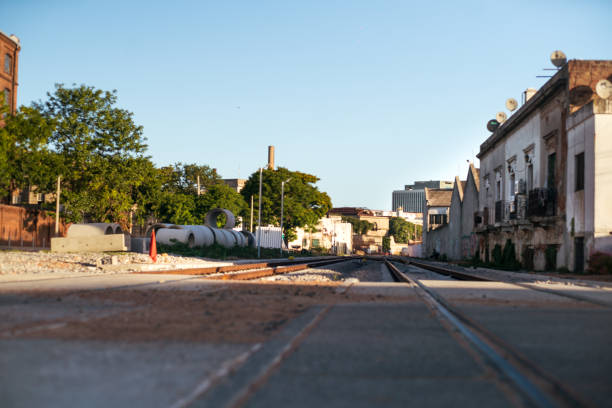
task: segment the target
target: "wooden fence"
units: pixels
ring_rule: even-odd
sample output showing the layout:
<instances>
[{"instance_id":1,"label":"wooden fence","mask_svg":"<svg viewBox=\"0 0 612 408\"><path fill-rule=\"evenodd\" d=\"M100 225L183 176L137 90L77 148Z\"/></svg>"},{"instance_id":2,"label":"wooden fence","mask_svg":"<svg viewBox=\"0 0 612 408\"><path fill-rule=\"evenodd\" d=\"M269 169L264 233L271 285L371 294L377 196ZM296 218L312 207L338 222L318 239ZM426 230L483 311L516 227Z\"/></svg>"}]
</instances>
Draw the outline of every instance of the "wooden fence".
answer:
<instances>
[{"instance_id":1,"label":"wooden fence","mask_svg":"<svg viewBox=\"0 0 612 408\"><path fill-rule=\"evenodd\" d=\"M55 236L55 220L53 216L47 215L46 211L15 206L5 205L0 205L0 246L19 247L50 247L50 239ZM65 236L67 225L60 220L59 231L59 236Z\"/></svg>"}]
</instances>

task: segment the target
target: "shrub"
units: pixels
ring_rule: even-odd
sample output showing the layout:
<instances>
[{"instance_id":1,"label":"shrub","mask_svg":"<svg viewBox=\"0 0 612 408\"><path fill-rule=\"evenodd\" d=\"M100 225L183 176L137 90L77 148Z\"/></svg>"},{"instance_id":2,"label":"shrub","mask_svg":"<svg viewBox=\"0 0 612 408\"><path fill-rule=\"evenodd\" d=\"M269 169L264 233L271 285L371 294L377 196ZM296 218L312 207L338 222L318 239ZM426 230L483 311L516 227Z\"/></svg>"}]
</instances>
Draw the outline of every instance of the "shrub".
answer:
<instances>
[{"instance_id":1,"label":"shrub","mask_svg":"<svg viewBox=\"0 0 612 408\"><path fill-rule=\"evenodd\" d=\"M588 266L587 271L592 274L612 274L612 255L601 252L592 253L588 262Z\"/></svg>"}]
</instances>

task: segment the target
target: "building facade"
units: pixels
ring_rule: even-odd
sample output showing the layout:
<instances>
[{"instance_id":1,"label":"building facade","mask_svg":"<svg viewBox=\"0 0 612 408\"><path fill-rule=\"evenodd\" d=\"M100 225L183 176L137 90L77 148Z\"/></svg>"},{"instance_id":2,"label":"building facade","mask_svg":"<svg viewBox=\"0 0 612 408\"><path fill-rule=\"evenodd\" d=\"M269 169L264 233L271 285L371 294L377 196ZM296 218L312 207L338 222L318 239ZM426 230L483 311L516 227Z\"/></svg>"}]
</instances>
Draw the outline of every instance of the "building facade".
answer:
<instances>
[{"instance_id":1,"label":"building facade","mask_svg":"<svg viewBox=\"0 0 612 408\"><path fill-rule=\"evenodd\" d=\"M18 61L20 49L20 41L16 36L12 35L9 36L0 31L0 90L2 98L2 103L8 103L12 114L16 113L17 103L18 73Z\"/></svg>"},{"instance_id":2,"label":"building facade","mask_svg":"<svg viewBox=\"0 0 612 408\"><path fill-rule=\"evenodd\" d=\"M482 259L490 261L494 248L514 244L516 258L526 269L551 270L566 268L572 271L583 271L591 252L611 250L612 213L612 168L610 164L612 155L612 107L609 100L601 100L594 91L597 80L612 78L612 61L583 61L571 60L534 94L480 146L480 176L482 180L479 196L479 209L475 217L475 230L479 238L479 249Z\"/></svg>"}]
</instances>

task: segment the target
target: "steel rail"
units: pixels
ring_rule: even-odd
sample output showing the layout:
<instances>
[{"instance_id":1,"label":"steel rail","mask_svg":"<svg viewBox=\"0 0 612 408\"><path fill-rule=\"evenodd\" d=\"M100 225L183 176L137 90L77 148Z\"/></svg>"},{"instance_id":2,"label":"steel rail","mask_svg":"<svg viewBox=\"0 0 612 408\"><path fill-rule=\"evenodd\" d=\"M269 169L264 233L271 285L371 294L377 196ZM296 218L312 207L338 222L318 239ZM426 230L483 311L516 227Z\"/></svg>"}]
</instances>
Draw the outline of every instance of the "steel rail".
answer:
<instances>
[{"instance_id":1,"label":"steel rail","mask_svg":"<svg viewBox=\"0 0 612 408\"><path fill-rule=\"evenodd\" d=\"M565 386L536 367L530 362L496 337L455 309L436 293L418 280L414 279L403 273L387 259L385 265L397 281L408 283L419 289L419 294L472 344L498 372L512 382L522 395L528 398L531 403L538 407L554 407L558 406L581 407L587 405L575 396ZM543 387L539 387L529 377L537 380ZM545 392L540 388L546 388Z\"/></svg>"},{"instance_id":2,"label":"steel rail","mask_svg":"<svg viewBox=\"0 0 612 408\"><path fill-rule=\"evenodd\" d=\"M278 266L260 269L255 269L251 268L232 273L226 273L220 276L207 276L206 279L239 280L251 280L269 276L283 274L308 269L314 267L327 265L347 261L351 259L351 257L342 257L338 258L302 263L285 266Z\"/></svg>"},{"instance_id":3,"label":"steel rail","mask_svg":"<svg viewBox=\"0 0 612 408\"><path fill-rule=\"evenodd\" d=\"M314 258L310 260L301 259L297 260L291 260L273 261L249 263L219 266L196 268L189 268L165 270L132 272L135 274L169 274L192 275L208 275L224 273L267 268L273 268L281 266L292 265L332 260L345 260L352 259L352 257L326 257L324 258Z\"/></svg>"},{"instance_id":4,"label":"steel rail","mask_svg":"<svg viewBox=\"0 0 612 408\"><path fill-rule=\"evenodd\" d=\"M577 294L561 292L551 288L546 288L534 286L536 282L522 282L502 281L475 275L463 272L459 272L449 268L445 268L439 265L432 265L424 262L416 261L411 258L407 259L403 257L393 257L403 263L411 264L415 266L448 276L454 277L460 280L487 281L490 282L502 282L510 285L514 285L519 287L575 300L590 303L599 306L610 308L612 305L607 302L601 301Z\"/></svg>"}]
</instances>

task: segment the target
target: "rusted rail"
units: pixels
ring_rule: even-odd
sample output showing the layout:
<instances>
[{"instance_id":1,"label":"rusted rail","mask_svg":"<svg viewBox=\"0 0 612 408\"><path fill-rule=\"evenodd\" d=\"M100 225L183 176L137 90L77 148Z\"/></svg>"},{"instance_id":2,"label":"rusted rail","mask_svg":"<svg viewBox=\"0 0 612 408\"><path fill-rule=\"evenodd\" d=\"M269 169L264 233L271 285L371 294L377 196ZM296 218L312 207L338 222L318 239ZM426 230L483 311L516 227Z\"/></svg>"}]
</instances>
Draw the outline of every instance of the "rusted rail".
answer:
<instances>
[{"instance_id":1,"label":"rusted rail","mask_svg":"<svg viewBox=\"0 0 612 408\"><path fill-rule=\"evenodd\" d=\"M147 271L133 272L136 274L170 274L193 275L207 275L223 273L236 272L248 270L268 268L275 268L280 266L300 264L322 261L351 259L351 257L326 257L325 259L317 258L307 261L303 259L299 260L290 260L274 261L239 264L211 267L195 268L188 268L167 270Z\"/></svg>"},{"instance_id":2,"label":"rusted rail","mask_svg":"<svg viewBox=\"0 0 612 408\"><path fill-rule=\"evenodd\" d=\"M289 273L314 267L327 265L346 261L353 258L349 257L334 258L336 259L309 262L292 265L284 266L278 266L261 269L257 269L253 270L253 268L235 273L228 273L221 276L208 277L208 279L239 280L250 280L275 275Z\"/></svg>"}]
</instances>

